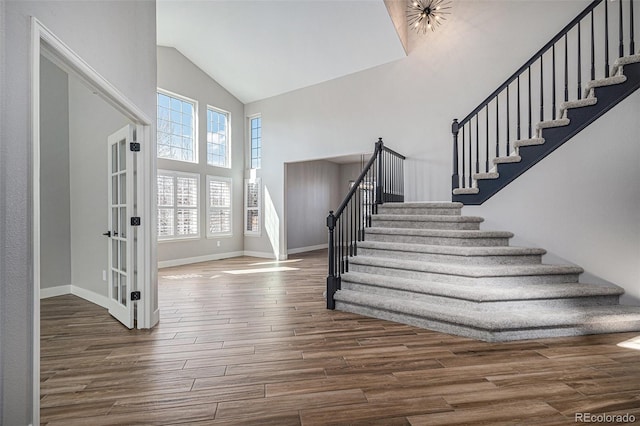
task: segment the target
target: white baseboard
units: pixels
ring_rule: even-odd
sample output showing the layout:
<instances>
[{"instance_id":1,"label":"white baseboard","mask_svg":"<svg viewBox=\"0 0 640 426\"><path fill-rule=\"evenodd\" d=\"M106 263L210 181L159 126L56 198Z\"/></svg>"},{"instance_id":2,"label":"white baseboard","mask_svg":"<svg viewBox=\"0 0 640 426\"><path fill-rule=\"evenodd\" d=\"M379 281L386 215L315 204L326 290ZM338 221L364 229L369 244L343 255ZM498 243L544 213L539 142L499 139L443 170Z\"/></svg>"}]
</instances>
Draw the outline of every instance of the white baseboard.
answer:
<instances>
[{"instance_id":1,"label":"white baseboard","mask_svg":"<svg viewBox=\"0 0 640 426\"><path fill-rule=\"evenodd\" d=\"M246 251L244 251L243 254L245 256L255 257L262 258L280 260L285 260L287 259L287 255L279 254L281 255L277 256L274 253L270 252L247 251Z\"/></svg>"},{"instance_id":2,"label":"white baseboard","mask_svg":"<svg viewBox=\"0 0 640 426\"><path fill-rule=\"evenodd\" d=\"M71 293L88 301L98 305L106 309L110 308L109 307L109 298L107 297L86 289L77 286L71 285Z\"/></svg>"},{"instance_id":3,"label":"white baseboard","mask_svg":"<svg viewBox=\"0 0 640 426\"><path fill-rule=\"evenodd\" d=\"M213 254L188 258L174 259L163 261L158 261L158 268L164 268L184 265L215 260L217 260L229 258L242 256L245 252L241 251L235 251L237 252L232 252L216 254Z\"/></svg>"},{"instance_id":4,"label":"white baseboard","mask_svg":"<svg viewBox=\"0 0 640 426\"><path fill-rule=\"evenodd\" d=\"M72 285L68 285L63 285L54 287L44 288L40 288L40 299L44 299L73 293L71 289Z\"/></svg>"},{"instance_id":5,"label":"white baseboard","mask_svg":"<svg viewBox=\"0 0 640 426\"><path fill-rule=\"evenodd\" d=\"M328 247L328 243L325 243L325 244L303 247L291 249L288 250L288 254L294 254L312 251L323 249L327 249Z\"/></svg>"},{"instance_id":6,"label":"white baseboard","mask_svg":"<svg viewBox=\"0 0 640 426\"><path fill-rule=\"evenodd\" d=\"M65 285L40 289L40 299L42 299L64 295L71 294L75 295L100 306L108 309L109 305L109 298L89 290L71 284L69 285Z\"/></svg>"}]
</instances>

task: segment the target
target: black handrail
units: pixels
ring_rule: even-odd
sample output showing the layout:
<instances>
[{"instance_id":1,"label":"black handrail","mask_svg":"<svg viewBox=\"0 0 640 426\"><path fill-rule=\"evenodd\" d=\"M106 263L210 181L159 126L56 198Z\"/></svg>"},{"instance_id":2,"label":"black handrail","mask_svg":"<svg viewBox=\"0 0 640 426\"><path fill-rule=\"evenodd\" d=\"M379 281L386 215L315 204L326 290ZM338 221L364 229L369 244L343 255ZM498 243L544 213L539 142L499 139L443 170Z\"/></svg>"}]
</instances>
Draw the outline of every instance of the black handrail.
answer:
<instances>
[{"instance_id":1,"label":"black handrail","mask_svg":"<svg viewBox=\"0 0 640 426\"><path fill-rule=\"evenodd\" d=\"M404 175L403 164L404 156L384 146L383 139L379 138L375 145L374 153L364 167L358 178L354 181L346 197L335 211L330 211L327 218L328 236L328 259L329 267L327 279L327 309L335 309L334 293L341 287L341 275L349 270L349 258L357 255L358 243L364 240L365 234L365 229L371 226L371 216L377 213L378 205L388 202L404 202Z\"/></svg>"},{"instance_id":2,"label":"black handrail","mask_svg":"<svg viewBox=\"0 0 640 426\"><path fill-rule=\"evenodd\" d=\"M517 140L537 138L531 110L539 105L539 112L534 119L542 121L560 119L564 116L557 116L556 102L562 103L583 98L583 75L589 75L591 80L609 77L610 66L609 45L617 38L617 49L610 49L617 55L623 56L625 43L629 45L629 54L634 54L634 0L619 0L619 4L610 11L606 0L595 0L590 4L463 119L454 121L452 128L454 147L452 189L473 187L473 179L477 173L491 172L492 159L509 155L514 142L509 138L513 133ZM591 44L583 55L582 48L584 43ZM483 132L478 133L478 122L485 122L480 126ZM478 168L477 163L484 164L484 171ZM458 140L458 134L461 130L462 144ZM556 65L556 50L559 59ZM599 26L594 26L594 20L598 22ZM576 98L569 96L575 93Z\"/></svg>"}]
</instances>

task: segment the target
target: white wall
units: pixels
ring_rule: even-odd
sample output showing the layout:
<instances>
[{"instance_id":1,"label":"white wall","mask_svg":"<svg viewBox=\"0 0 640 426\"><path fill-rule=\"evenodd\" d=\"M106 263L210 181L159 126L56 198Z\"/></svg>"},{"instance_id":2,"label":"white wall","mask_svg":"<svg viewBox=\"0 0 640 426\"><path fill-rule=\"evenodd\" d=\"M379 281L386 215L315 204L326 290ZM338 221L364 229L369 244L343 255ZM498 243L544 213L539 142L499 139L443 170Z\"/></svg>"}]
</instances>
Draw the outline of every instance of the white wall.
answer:
<instances>
[{"instance_id":1,"label":"white wall","mask_svg":"<svg viewBox=\"0 0 640 426\"><path fill-rule=\"evenodd\" d=\"M640 305L640 184L640 145L638 141L640 126L638 115L640 108L640 90L628 98L480 206L465 206L462 214L485 216L484 229L508 230L515 233L514 245L538 246L547 249L549 253L544 260L549 263L570 262L583 267L587 273L580 277L582 282L601 283L606 280L625 288L626 292L622 299L623 303Z\"/></svg>"},{"instance_id":2,"label":"white wall","mask_svg":"<svg viewBox=\"0 0 640 426\"><path fill-rule=\"evenodd\" d=\"M30 164L30 74L29 70L30 34L30 17L35 16L103 76L123 93L155 123L156 52L155 47L155 1L94 1L88 2L66 1L22 1L8 0L5 9L3 47L5 64L2 99L2 158L0 180L3 184L2 210L0 226L0 247L6 247L2 253L1 289L2 297L0 332L2 352L2 425L26 425L32 421L33 347L33 277L32 272Z\"/></svg>"},{"instance_id":3,"label":"white wall","mask_svg":"<svg viewBox=\"0 0 640 426\"><path fill-rule=\"evenodd\" d=\"M158 169L173 170L200 174L200 238L196 240L164 241L158 243L158 261L174 263L181 260L187 262L191 259L220 258L236 255L243 252L243 191L244 169L244 105L174 48L158 47L158 87L192 99L198 102L198 151L200 160L198 164L162 159L158 159ZM224 237L206 238L206 175L231 178L233 182L233 237ZM231 152L232 168L213 167L206 163L206 153L207 105L230 112L231 130Z\"/></svg>"},{"instance_id":4,"label":"white wall","mask_svg":"<svg viewBox=\"0 0 640 426\"><path fill-rule=\"evenodd\" d=\"M40 77L41 85L40 124L41 133L40 150L42 158L40 170L41 182L40 192L41 218L41 245L40 249L41 275L41 289L71 285L71 249L69 153L69 131L68 74L42 56Z\"/></svg>"},{"instance_id":5,"label":"white wall","mask_svg":"<svg viewBox=\"0 0 640 426\"><path fill-rule=\"evenodd\" d=\"M71 240L71 285L90 292L87 296L96 301L105 301L108 296L108 282L103 280L102 271L108 271L108 245L110 240L101 234L112 228L108 221L108 148L107 137L128 124L127 119L99 97L95 95L75 77L69 77L70 192Z\"/></svg>"},{"instance_id":6,"label":"white wall","mask_svg":"<svg viewBox=\"0 0 640 426\"><path fill-rule=\"evenodd\" d=\"M295 162L371 151L378 137L383 137L386 145L407 156L405 166L407 200L450 200L451 158L450 122L455 117L461 118L479 103L586 6L589 1L545 1L543 8L540 1L456 1L446 25L422 38L406 58L345 77L246 105L245 115L261 113L263 129L262 168L260 173L280 224L278 236L281 249L285 247L284 228L286 221L284 203L284 163ZM245 241L245 248L258 251L270 251L273 238L264 237Z\"/></svg>"}]
</instances>

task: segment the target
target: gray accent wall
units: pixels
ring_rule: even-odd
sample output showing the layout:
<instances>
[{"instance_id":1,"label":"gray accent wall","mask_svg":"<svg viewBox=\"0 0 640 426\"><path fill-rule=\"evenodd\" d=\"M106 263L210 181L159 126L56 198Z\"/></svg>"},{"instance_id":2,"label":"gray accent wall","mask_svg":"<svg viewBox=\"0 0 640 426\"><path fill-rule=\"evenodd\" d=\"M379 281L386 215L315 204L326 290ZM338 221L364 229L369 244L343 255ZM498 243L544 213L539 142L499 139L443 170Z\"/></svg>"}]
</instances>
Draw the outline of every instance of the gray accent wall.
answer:
<instances>
[{"instance_id":1,"label":"gray accent wall","mask_svg":"<svg viewBox=\"0 0 640 426\"><path fill-rule=\"evenodd\" d=\"M316 161L286 164L286 177L287 233L287 246L288 250L302 249L320 245L327 244L327 233L326 220L329 210L335 210L341 201L340 174L340 165L328 161L320 160Z\"/></svg>"},{"instance_id":2,"label":"gray accent wall","mask_svg":"<svg viewBox=\"0 0 640 426\"><path fill-rule=\"evenodd\" d=\"M40 101L40 150L42 160L40 170L41 181L40 192L41 218L40 222L41 236L40 258L41 276L41 288L49 288L71 284L70 198L69 155L69 124L68 75L46 58L41 56L40 85L41 94Z\"/></svg>"},{"instance_id":3,"label":"gray accent wall","mask_svg":"<svg viewBox=\"0 0 640 426\"><path fill-rule=\"evenodd\" d=\"M30 20L32 16L37 18L97 71L123 93L155 123L156 53L155 1L94 1L88 2L66 1L4 1L3 38L4 69L2 83L2 135L0 169L0 180L2 187L0 222L1 272L0 280L1 304L0 308L1 386L1 424L6 425L27 425L33 421L33 362L38 353L33 344L34 304L31 191L30 64Z\"/></svg>"},{"instance_id":4,"label":"gray accent wall","mask_svg":"<svg viewBox=\"0 0 640 426\"><path fill-rule=\"evenodd\" d=\"M158 159L158 170L172 170L200 174L200 237L196 239L158 242L158 260L161 262L210 256L227 257L243 251L243 212L244 154L244 105L236 98L174 48L158 47L158 88L195 100L198 104L198 128L197 132L199 163L193 163L162 159ZM206 238L206 175L232 178L232 222L233 235L229 237ZM231 129L231 168L212 167L206 163L207 119L207 106L224 110L230 113Z\"/></svg>"},{"instance_id":5,"label":"gray accent wall","mask_svg":"<svg viewBox=\"0 0 640 426\"><path fill-rule=\"evenodd\" d=\"M312 161L285 164L286 219L287 252L297 252L327 244L328 238L326 219L329 211L337 209L349 191L349 184L357 179L362 169L362 163L336 163L329 160L316 160Z\"/></svg>"}]
</instances>

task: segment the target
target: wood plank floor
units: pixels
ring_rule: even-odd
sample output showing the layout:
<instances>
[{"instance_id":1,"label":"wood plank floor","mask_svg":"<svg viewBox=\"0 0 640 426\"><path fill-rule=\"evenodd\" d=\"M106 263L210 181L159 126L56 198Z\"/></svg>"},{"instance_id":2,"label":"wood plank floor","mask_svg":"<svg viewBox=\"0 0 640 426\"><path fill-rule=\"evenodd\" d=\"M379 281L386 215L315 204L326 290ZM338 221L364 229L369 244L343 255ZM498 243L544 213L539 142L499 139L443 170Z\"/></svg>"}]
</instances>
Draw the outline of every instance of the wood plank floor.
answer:
<instances>
[{"instance_id":1,"label":"wood plank floor","mask_svg":"<svg viewBox=\"0 0 640 426\"><path fill-rule=\"evenodd\" d=\"M322 251L299 255L278 264L247 257L165 269L159 271L160 324L152 330L127 330L99 307L71 295L42 300L41 419L45 425L212 425L316 425L339 424L363 425L518 424L547 425L574 424L575 413L631 413L640 423L640 351L615 346L638 335L632 333L500 343L486 343L324 308L325 255ZM279 267L279 271L237 273Z\"/></svg>"}]
</instances>

